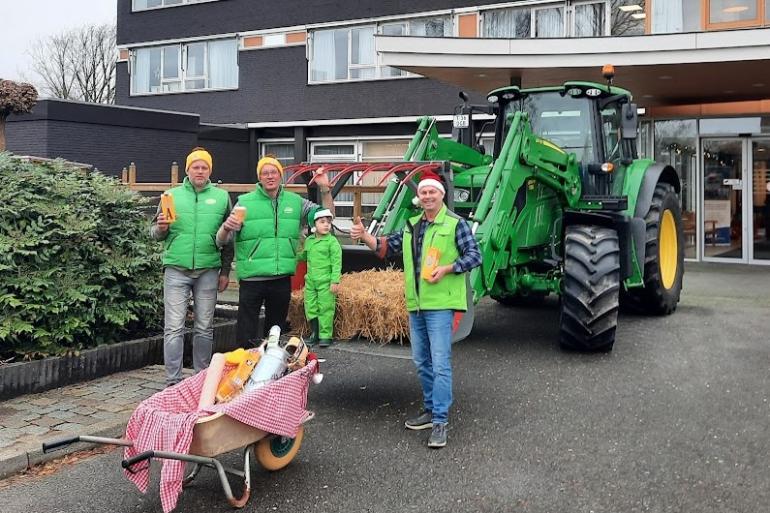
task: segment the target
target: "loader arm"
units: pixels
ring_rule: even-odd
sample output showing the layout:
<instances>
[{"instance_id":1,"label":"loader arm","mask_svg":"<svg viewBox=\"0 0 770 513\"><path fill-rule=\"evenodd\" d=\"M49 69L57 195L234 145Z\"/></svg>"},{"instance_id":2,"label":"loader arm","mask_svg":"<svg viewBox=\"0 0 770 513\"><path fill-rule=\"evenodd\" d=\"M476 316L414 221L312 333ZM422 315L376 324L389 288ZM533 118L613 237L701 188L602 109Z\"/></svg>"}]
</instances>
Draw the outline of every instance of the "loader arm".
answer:
<instances>
[{"instance_id":1,"label":"loader arm","mask_svg":"<svg viewBox=\"0 0 770 513\"><path fill-rule=\"evenodd\" d=\"M472 228L482 255L482 265L471 271L470 279L475 303L491 292L499 270L507 268L510 258L510 249L520 245L510 238L516 233L512 228L518 214L515 199L518 190L529 180L538 181L553 189L565 207L573 207L577 205L581 192L580 176L574 154L568 154L550 142L538 137L533 133L526 113L519 111L510 116L510 128L503 143L500 154L486 180L478 206L471 216Z\"/></svg>"},{"instance_id":2,"label":"loader arm","mask_svg":"<svg viewBox=\"0 0 770 513\"><path fill-rule=\"evenodd\" d=\"M444 178L449 187L446 194L451 194L452 173L470 167L487 164L491 161L491 157L450 139L439 137L435 119L431 117L423 117L404 155L404 162L444 163L439 174L449 174ZM398 232L404 227L408 218L417 214L420 210L412 202L415 197L419 173L425 169L411 167L411 171L396 171L388 182L382 198L372 217L368 232L376 236Z\"/></svg>"}]
</instances>

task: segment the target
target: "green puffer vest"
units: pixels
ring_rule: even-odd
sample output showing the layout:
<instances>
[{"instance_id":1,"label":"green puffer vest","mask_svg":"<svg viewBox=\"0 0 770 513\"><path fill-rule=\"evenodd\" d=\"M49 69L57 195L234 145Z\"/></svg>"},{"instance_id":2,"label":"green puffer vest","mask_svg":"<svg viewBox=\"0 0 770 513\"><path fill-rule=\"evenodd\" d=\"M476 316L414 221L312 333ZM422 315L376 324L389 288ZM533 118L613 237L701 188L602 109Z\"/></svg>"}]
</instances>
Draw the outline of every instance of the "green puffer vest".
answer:
<instances>
[{"instance_id":1,"label":"green puffer vest","mask_svg":"<svg viewBox=\"0 0 770 513\"><path fill-rule=\"evenodd\" d=\"M175 222L170 224L168 234L164 242L163 266L174 266L192 270L198 269L219 268L221 264L220 252L216 245L215 236L229 207L228 194L225 190L217 188L209 182L201 191L197 191L186 177L183 184L167 191L173 198L177 218Z\"/></svg>"},{"instance_id":2,"label":"green puffer vest","mask_svg":"<svg viewBox=\"0 0 770 513\"><path fill-rule=\"evenodd\" d=\"M448 273L438 283L432 284L415 274L414 263L413 230L417 230L422 214L409 219L404 229L403 242L403 252L406 305L408 311L431 310L449 310L463 311L467 310L466 295L466 283L465 274ZM444 205L434 220L426 229L423 239L421 253L422 263L430 247L436 248L440 252L439 265L452 265L459 256L459 252L455 242L455 234L459 218Z\"/></svg>"},{"instance_id":3,"label":"green puffer vest","mask_svg":"<svg viewBox=\"0 0 770 513\"><path fill-rule=\"evenodd\" d=\"M297 263L297 249L299 241L303 198L297 194L281 189L276 201L266 194L259 184L254 191L240 196L237 203L247 209L246 216L241 230L237 233L235 247L237 266L237 275L239 280L258 276L273 276L294 275Z\"/></svg>"}]
</instances>

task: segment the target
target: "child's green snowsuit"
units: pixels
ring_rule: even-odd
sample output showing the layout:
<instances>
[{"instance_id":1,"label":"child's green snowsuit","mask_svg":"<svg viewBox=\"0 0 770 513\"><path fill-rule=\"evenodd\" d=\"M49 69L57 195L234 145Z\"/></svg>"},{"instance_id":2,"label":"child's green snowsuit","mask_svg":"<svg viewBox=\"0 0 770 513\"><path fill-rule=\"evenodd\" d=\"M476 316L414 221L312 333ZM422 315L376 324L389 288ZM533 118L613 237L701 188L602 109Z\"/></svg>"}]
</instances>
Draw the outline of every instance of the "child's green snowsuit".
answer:
<instances>
[{"instance_id":1,"label":"child's green snowsuit","mask_svg":"<svg viewBox=\"0 0 770 513\"><path fill-rule=\"evenodd\" d=\"M330 233L322 236L315 234L311 235L305 240L304 249L300 254L299 259L307 261L307 273L305 277L304 305L306 316L309 321L317 318L319 323L319 339L332 339L334 318L336 303L336 297L330 290L330 284L340 283L342 256L341 247L336 237Z\"/></svg>"}]
</instances>

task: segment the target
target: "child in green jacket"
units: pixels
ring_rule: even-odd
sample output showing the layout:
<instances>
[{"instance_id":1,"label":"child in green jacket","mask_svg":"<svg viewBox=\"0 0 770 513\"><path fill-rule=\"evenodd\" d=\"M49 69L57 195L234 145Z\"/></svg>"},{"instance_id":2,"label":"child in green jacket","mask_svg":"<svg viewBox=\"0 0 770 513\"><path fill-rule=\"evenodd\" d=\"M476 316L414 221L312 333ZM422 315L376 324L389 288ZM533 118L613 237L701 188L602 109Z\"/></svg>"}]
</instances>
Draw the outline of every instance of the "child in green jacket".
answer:
<instances>
[{"instance_id":1,"label":"child in green jacket","mask_svg":"<svg viewBox=\"0 0 770 513\"><path fill-rule=\"evenodd\" d=\"M298 258L307 261L307 273L305 277L304 305L306 316L313 332L307 344L312 346L319 342L320 347L328 347L332 342L336 299L341 275L342 249L336 237L331 232L333 214L329 209L323 209L310 214L309 224L314 225L313 232L305 241L304 248Z\"/></svg>"}]
</instances>

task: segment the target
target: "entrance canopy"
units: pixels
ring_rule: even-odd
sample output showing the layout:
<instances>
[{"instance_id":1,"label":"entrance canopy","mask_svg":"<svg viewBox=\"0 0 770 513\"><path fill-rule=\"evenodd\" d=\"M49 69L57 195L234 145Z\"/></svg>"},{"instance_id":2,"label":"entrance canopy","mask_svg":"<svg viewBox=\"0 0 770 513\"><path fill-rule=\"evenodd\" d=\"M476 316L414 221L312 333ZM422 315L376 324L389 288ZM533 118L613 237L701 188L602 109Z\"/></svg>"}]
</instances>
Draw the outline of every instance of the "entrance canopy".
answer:
<instances>
[{"instance_id":1,"label":"entrance canopy","mask_svg":"<svg viewBox=\"0 0 770 513\"><path fill-rule=\"evenodd\" d=\"M559 84L569 80L587 80L602 82L601 67L605 64L614 64L616 69L615 84L630 90L639 106L655 106L770 99L770 28L759 29L622 37L536 39L432 38L376 36L376 48L384 64L483 93L498 87L513 84L529 87Z\"/></svg>"}]
</instances>

